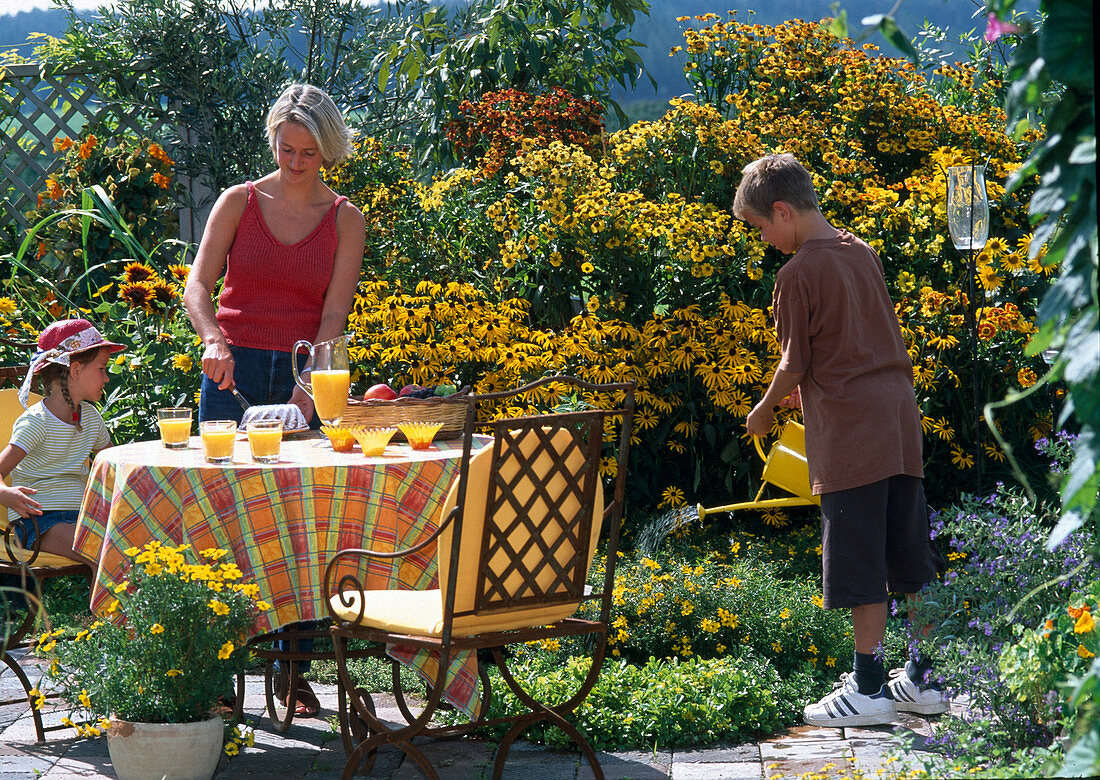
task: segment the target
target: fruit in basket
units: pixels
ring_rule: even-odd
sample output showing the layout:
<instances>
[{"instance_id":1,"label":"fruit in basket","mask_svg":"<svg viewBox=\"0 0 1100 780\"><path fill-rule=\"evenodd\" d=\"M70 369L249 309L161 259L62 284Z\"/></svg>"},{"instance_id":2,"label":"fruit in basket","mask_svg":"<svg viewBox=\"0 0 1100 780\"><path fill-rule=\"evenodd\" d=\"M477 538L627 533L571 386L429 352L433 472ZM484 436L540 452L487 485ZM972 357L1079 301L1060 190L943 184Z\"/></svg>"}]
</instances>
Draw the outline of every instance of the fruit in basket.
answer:
<instances>
[{"instance_id":1,"label":"fruit in basket","mask_svg":"<svg viewBox=\"0 0 1100 780\"><path fill-rule=\"evenodd\" d=\"M453 394L457 392L456 386L452 384L442 384L435 388L434 395L440 397L445 397Z\"/></svg>"},{"instance_id":2,"label":"fruit in basket","mask_svg":"<svg viewBox=\"0 0 1100 780\"><path fill-rule=\"evenodd\" d=\"M400 391L398 395L401 397L407 397L414 396L414 394L421 392L424 388L418 384L406 384Z\"/></svg>"},{"instance_id":3,"label":"fruit in basket","mask_svg":"<svg viewBox=\"0 0 1100 780\"><path fill-rule=\"evenodd\" d=\"M398 397L398 393L385 383L380 383L372 386L366 391L363 397L364 400L376 399L383 400L392 400Z\"/></svg>"}]
</instances>

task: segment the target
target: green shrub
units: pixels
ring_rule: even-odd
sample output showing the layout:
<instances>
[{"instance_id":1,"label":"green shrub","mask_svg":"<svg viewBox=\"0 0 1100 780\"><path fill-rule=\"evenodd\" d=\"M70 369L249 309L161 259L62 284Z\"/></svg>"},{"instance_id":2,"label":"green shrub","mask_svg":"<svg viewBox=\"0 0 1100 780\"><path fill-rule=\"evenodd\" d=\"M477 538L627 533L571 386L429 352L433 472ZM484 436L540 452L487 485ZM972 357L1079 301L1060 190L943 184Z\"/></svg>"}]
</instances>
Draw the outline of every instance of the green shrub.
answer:
<instances>
[{"instance_id":1,"label":"green shrub","mask_svg":"<svg viewBox=\"0 0 1100 780\"><path fill-rule=\"evenodd\" d=\"M798 675L785 681L768 661L745 655L714 659L650 659L639 666L613 659L606 662L592 691L570 718L596 749L650 749L743 740L774 732L797 721L805 681ZM509 664L512 672L534 699L559 703L575 693L588 670L591 659L574 657L563 664L539 653L522 653ZM494 694L489 717L524 711L521 704L507 692L495 668L490 672ZM573 744L562 730L538 723L524 733L525 738L556 747L568 747Z\"/></svg>"},{"instance_id":2,"label":"green shrub","mask_svg":"<svg viewBox=\"0 0 1100 780\"><path fill-rule=\"evenodd\" d=\"M834 680L850 661L852 650L851 629L846 612L824 611L816 580L784 579L773 562L734 558L741 545L734 541L726 563L713 551L694 558L670 556L623 558L617 567L609 645L611 655L640 665L650 658L719 658L732 655L764 659L785 678L804 672L823 682ZM573 653L578 649L566 643L550 643L546 650ZM601 578L602 564L594 567L596 579ZM593 608L593 604L582 605L582 615Z\"/></svg>"},{"instance_id":3,"label":"green shrub","mask_svg":"<svg viewBox=\"0 0 1100 780\"><path fill-rule=\"evenodd\" d=\"M1028 643L1009 651L1007 666L1015 682L1006 685L999 662L1005 647L1020 640L1023 628L1039 625L1060 608L1063 612L1069 593L1088 590L1097 580L1098 566L1089 556L1094 540L1081 530L1053 550L1046 549L1046 537L1057 518L1057 508L1031 505L1020 492L999 486L997 493L982 497L964 496L957 505L932 520L933 534L946 545L949 568L942 581L929 585L914 612L919 623L934 625L933 633L920 644L935 661L937 680L952 692L966 694L976 715L990 720L988 737L1007 750L1025 745L1050 744L1062 709L1060 699L1043 700L1036 689L1044 684L1041 677L1058 674L1058 666L1040 669L1026 661ZM960 728L969 733L967 726L947 717L941 722L939 738L950 748L957 738L951 735ZM962 739L960 749L971 750Z\"/></svg>"}]
</instances>

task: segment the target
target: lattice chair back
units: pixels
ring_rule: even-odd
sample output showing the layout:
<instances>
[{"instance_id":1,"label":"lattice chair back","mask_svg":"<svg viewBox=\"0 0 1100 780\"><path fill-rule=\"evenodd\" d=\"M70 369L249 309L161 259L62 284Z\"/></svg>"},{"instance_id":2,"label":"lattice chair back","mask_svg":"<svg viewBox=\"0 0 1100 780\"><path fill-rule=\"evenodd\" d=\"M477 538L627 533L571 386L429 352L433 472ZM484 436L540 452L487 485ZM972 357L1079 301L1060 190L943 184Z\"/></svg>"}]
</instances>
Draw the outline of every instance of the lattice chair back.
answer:
<instances>
[{"instance_id":1,"label":"lattice chair back","mask_svg":"<svg viewBox=\"0 0 1100 780\"><path fill-rule=\"evenodd\" d=\"M605 412L597 411L537 416L492 422L493 444L470 458L454 591L454 631L460 635L551 623L573 614L584 595L586 578L602 528L604 512L604 495L599 473ZM447 584L452 560L453 525L440 534L439 581ZM445 518L458 500L458 487L448 497L442 514Z\"/></svg>"}]
</instances>

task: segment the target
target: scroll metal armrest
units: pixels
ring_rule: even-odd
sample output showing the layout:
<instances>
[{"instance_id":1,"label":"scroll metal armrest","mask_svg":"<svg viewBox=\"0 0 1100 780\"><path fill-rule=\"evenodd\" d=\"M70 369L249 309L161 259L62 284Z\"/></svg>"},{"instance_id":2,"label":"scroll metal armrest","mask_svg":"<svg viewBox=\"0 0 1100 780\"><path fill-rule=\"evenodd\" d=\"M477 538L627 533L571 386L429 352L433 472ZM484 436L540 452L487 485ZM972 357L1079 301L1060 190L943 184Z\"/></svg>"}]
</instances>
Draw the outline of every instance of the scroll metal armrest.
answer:
<instances>
[{"instance_id":1,"label":"scroll metal armrest","mask_svg":"<svg viewBox=\"0 0 1100 780\"><path fill-rule=\"evenodd\" d=\"M329 561L325 570L325 593L331 596L341 594L348 590L357 592L365 589L354 574L344 574L334 583L340 564L348 559L366 557L392 560L413 554L436 542L441 533L448 528L462 508L455 506L438 527L426 537L413 546L388 552L362 548L348 548L338 551Z\"/></svg>"},{"instance_id":2,"label":"scroll metal armrest","mask_svg":"<svg viewBox=\"0 0 1100 780\"><path fill-rule=\"evenodd\" d=\"M32 515L25 518L19 518L2 529L3 553L0 559L0 564L33 566L40 552L41 538L36 517ZM30 548L26 548L19 539L18 531L29 521L34 531L34 541ZM22 551L26 555L17 555L16 550Z\"/></svg>"}]
</instances>

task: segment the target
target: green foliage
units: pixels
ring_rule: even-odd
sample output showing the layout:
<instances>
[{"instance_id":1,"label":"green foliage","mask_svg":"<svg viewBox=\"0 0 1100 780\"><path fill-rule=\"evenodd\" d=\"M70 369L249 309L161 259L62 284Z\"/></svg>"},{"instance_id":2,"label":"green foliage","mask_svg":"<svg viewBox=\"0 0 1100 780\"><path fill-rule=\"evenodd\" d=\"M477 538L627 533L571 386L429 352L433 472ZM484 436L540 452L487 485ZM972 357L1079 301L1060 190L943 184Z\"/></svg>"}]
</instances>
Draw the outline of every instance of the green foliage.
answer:
<instances>
[{"instance_id":1,"label":"green foliage","mask_svg":"<svg viewBox=\"0 0 1100 780\"><path fill-rule=\"evenodd\" d=\"M126 551L131 562L130 579L115 587L119 597L106 620L97 620L85 629L71 633L59 629L40 636L37 649L51 661L48 673L63 697L76 710L82 710L95 719L111 718L152 723L184 723L208 719L218 698L229 691L233 676L247 668L250 656L244 644L257 608L267 608L260 602L254 603L258 588L240 582L241 573L234 563L219 562L226 551L207 550L198 555L187 545L174 549L153 541L144 548Z\"/></svg>"},{"instance_id":2,"label":"green foliage","mask_svg":"<svg viewBox=\"0 0 1100 780\"><path fill-rule=\"evenodd\" d=\"M30 228L17 256L2 258L13 270L7 286L12 312L0 312L0 324L7 326L18 317L30 337L54 320L70 316L90 316L107 338L127 345L127 351L116 356L108 370L116 380L104 400L102 413L115 441L134 441L156 433L156 407L190 404L199 386L200 351L179 298L190 267L183 264L190 246L173 238L146 250L101 186L84 188L81 208L54 212ZM75 219L85 240L94 224L101 230L109 247L119 247L100 263L78 267L65 283L55 282L35 272L35 262L24 254L55 224L71 225ZM173 249L179 262L167 266L157 258L166 258ZM92 253L85 251L77 259L86 264ZM97 288L92 280L107 281Z\"/></svg>"},{"instance_id":3,"label":"green foliage","mask_svg":"<svg viewBox=\"0 0 1100 780\"><path fill-rule=\"evenodd\" d=\"M148 139L122 135L111 136L107 127L86 125L75 139L63 137L54 140L55 149L64 155L55 174L46 180L37 209L27 215L34 227L20 245L20 255L37 274L56 283L70 281L80 272L79 284L72 285L64 296L86 304L119 264L143 256L165 264L179 244L171 239L178 234L178 218L172 182L175 166L160 145ZM76 212L90 206L85 192L99 184L111 202L120 227L130 232L125 242L115 235L115 229ZM55 216L66 211L66 219Z\"/></svg>"},{"instance_id":4,"label":"green foliage","mask_svg":"<svg viewBox=\"0 0 1100 780\"><path fill-rule=\"evenodd\" d=\"M1030 218L1035 227L1035 254L1045 247L1047 264L1061 263L1061 274L1043 301L1036 320L1040 330L1028 347L1030 355L1049 349L1059 350L1050 377L1065 379L1068 392L1061 422L1073 415L1081 426L1076 454L1062 482L1063 517L1050 542L1055 544L1084 522L1095 523L1098 515L1097 497L1100 492L1100 338L1100 307L1097 290L1098 272L1095 129L1095 89L1093 60L1080 54L1092 50L1094 5L1086 0L1048 0L1039 4L1047 19L1039 29L1025 28L1010 71L1013 81L1007 104L1011 120L1022 125L1041 114L1048 135L1008 184L1008 189L1018 188L1031 176L1040 176L1040 186L1030 198ZM1011 12L1016 0L995 0L988 5L1000 18Z\"/></svg>"},{"instance_id":5,"label":"green foliage","mask_svg":"<svg viewBox=\"0 0 1100 780\"><path fill-rule=\"evenodd\" d=\"M609 640L610 655L640 665L650 658L713 658L733 654L767 660L785 680L801 672L823 681L834 679L851 657L852 647L847 617L835 611L823 611L816 581L779 577L777 566L769 561L742 559L742 542L732 539L727 551L706 553L695 557L661 554L655 560L640 555L618 562ZM575 653L578 649L564 642L561 649L566 653ZM596 564L594 576L599 582L603 565ZM583 605L581 615L593 606Z\"/></svg>"},{"instance_id":6,"label":"green foliage","mask_svg":"<svg viewBox=\"0 0 1100 780\"><path fill-rule=\"evenodd\" d=\"M1095 539L1080 531L1065 540L1057 550L1048 550L1044 543L1058 513L1051 507L1034 508L1022 491L1000 488L997 493L982 497L964 496L958 504L932 519L933 535L946 547L949 569L942 580L927 586L914 610L916 625L933 625L932 635L920 641L923 652L935 660L937 680L952 692L966 694L977 715L996 722L996 739L1005 747L1048 743L1056 731L1059 709L1025 694L1004 683L998 663L1003 647L1018 640L1022 628L1039 624L1051 613L1064 606L1069 592L1091 588L1099 572L1089 555ZM949 731L955 731L952 720L944 720ZM1055 580L1058 587L1042 587Z\"/></svg>"},{"instance_id":7,"label":"green foliage","mask_svg":"<svg viewBox=\"0 0 1100 780\"><path fill-rule=\"evenodd\" d=\"M624 37L638 14L648 13L646 0L602 0L596 4L579 0L474 0L453 10L447 6L433 7L411 21L402 40L392 44L377 59L378 84L387 89L392 78L398 94L416 93L416 99L425 101L425 119L417 131L415 142L423 160L446 164L452 156L444 137L447 123L458 115L463 100L476 101L489 92L509 88L531 91L559 86L577 97L593 99L622 113L610 94L614 83L633 89L640 72L644 72L637 42Z\"/></svg>"},{"instance_id":8,"label":"green foliage","mask_svg":"<svg viewBox=\"0 0 1100 780\"><path fill-rule=\"evenodd\" d=\"M765 659L732 655L725 658L677 660L650 659L636 666L617 659L606 662L592 691L569 719L585 734L595 749L652 749L746 739L775 732L797 721L805 682L799 674L785 681ZM576 657L563 663L526 651L510 661L509 669L535 699L554 703L564 701L575 692L590 667L591 659ZM506 691L494 696L489 718L526 709L505 688L494 666L490 673L494 692ZM571 747L572 741L558 728L539 722L524 732L525 738L556 747Z\"/></svg>"},{"instance_id":9,"label":"green foliage","mask_svg":"<svg viewBox=\"0 0 1100 780\"><path fill-rule=\"evenodd\" d=\"M1037 627L1025 628L1017 626L1018 639L1003 649L998 662L1000 674L1010 692L1034 720L1065 720L1072 729L1074 709L1060 690L1070 688L1067 684L1070 677L1078 679L1088 672L1091 662L1100 652L1100 634L1093 615L1100 614L1100 582L1094 580L1085 594L1074 594L1064 603L1049 613Z\"/></svg>"}]
</instances>

